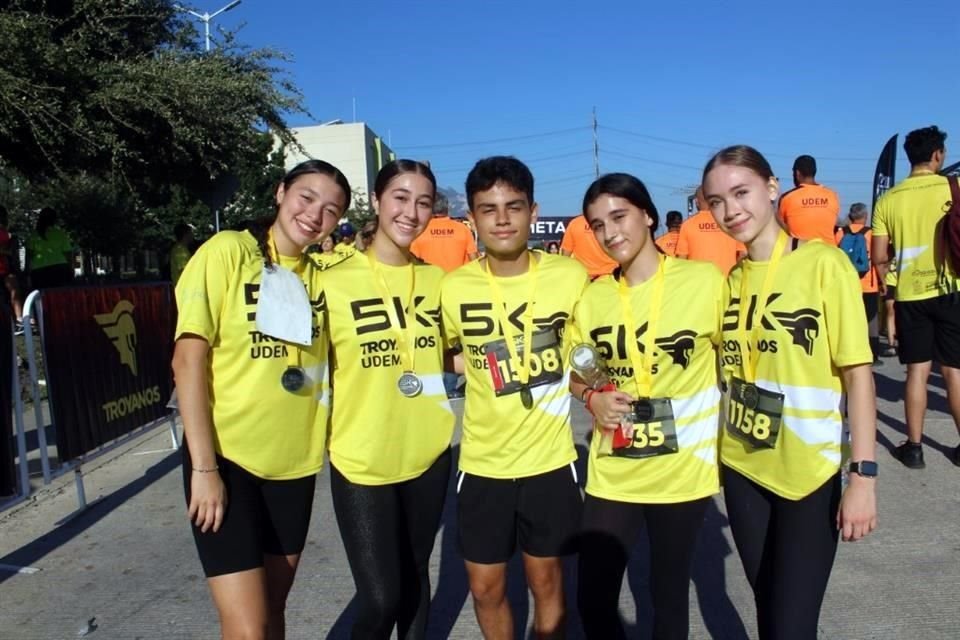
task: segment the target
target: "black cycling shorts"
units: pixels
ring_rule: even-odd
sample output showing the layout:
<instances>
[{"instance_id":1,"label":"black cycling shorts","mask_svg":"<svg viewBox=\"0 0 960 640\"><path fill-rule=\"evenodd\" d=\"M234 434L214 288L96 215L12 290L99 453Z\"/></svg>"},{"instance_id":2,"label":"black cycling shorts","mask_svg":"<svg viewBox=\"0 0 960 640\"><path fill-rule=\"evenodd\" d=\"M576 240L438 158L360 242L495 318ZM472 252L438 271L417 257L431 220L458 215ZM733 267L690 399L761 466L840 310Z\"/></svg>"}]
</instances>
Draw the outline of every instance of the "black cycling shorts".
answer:
<instances>
[{"instance_id":1,"label":"black cycling shorts","mask_svg":"<svg viewBox=\"0 0 960 640\"><path fill-rule=\"evenodd\" d=\"M264 566L264 555L294 555L302 552L308 531L316 482L316 474L292 480L267 480L258 477L227 459L217 455L217 464L227 492L227 508L220 529L215 533L209 528L205 534L192 522L191 527L205 575L209 578ZM192 473L188 449L184 445L182 465L186 500L188 505L190 500L190 481Z\"/></svg>"}]
</instances>

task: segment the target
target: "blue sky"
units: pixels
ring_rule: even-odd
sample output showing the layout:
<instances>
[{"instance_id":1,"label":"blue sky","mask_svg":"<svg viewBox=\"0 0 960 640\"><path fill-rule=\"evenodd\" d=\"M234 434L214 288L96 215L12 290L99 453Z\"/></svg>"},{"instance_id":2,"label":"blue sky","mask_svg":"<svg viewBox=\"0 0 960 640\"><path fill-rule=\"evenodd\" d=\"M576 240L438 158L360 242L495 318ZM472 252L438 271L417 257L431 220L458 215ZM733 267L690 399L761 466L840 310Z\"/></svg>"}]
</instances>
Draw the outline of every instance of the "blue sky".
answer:
<instances>
[{"instance_id":1,"label":"blue sky","mask_svg":"<svg viewBox=\"0 0 960 640\"><path fill-rule=\"evenodd\" d=\"M217 18L218 27L239 29L239 39L248 46L277 48L293 58L287 67L316 122L352 118L355 99L357 118L389 141L399 156L430 160L441 184L462 191L466 174L478 157L509 153L527 162L534 172L541 215L574 215L593 176L592 108L597 109L601 172L627 171L647 182L659 210L685 209L684 188L699 181L700 170L712 152L730 143L751 143L769 158L785 189L791 188L790 170L794 156L807 152L818 159L818 180L838 190L844 212L856 200L869 203L875 160L888 137L934 123L949 132L947 163L960 160L960 106L960 19L954 3L937 0L913 5L885 0L870 2L670 2L412 1L243 0L241 5ZM192 9L213 12L227 0L192 0ZM901 146L896 178L905 176L909 168ZM291 125L311 124L308 118L294 117Z\"/></svg>"}]
</instances>

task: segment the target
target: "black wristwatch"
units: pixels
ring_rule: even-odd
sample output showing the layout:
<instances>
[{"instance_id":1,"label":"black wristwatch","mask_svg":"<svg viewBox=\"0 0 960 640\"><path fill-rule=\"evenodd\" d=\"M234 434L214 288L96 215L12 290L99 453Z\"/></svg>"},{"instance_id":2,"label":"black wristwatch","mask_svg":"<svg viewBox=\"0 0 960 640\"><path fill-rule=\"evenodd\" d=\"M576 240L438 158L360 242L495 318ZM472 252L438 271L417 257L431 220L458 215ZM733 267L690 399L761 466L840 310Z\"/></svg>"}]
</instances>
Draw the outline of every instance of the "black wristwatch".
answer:
<instances>
[{"instance_id":1,"label":"black wristwatch","mask_svg":"<svg viewBox=\"0 0 960 640\"><path fill-rule=\"evenodd\" d=\"M851 462L849 466L849 472L854 473L867 478L876 478L878 474L878 466L877 462L864 460L865 461L859 461Z\"/></svg>"}]
</instances>

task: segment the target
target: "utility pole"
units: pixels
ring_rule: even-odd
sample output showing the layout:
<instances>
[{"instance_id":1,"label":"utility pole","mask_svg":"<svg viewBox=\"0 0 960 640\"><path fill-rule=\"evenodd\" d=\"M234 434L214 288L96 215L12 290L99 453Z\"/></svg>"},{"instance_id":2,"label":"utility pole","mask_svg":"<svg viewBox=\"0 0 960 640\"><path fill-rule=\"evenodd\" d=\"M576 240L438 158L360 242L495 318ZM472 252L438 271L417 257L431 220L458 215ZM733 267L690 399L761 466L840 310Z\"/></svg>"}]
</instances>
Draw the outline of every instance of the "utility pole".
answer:
<instances>
[{"instance_id":1,"label":"utility pole","mask_svg":"<svg viewBox=\"0 0 960 640\"><path fill-rule=\"evenodd\" d=\"M596 111L596 107L593 107L593 121L592 126L593 130L594 150L594 159L595 177L600 177L599 158L598 127Z\"/></svg>"},{"instance_id":2,"label":"utility pole","mask_svg":"<svg viewBox=\"0 0 960 640\"><path fill-rule=\"evenodd\" d=\"M210 21L219 15L233 9L240 4L243 0L234 0L213 13L206 12L202 14L189 9L178 4L173 5L175 9L189 14L200 20L204 25L205 52L209 52L211 48L210 29Z\"/></svg>"}]
</instances>

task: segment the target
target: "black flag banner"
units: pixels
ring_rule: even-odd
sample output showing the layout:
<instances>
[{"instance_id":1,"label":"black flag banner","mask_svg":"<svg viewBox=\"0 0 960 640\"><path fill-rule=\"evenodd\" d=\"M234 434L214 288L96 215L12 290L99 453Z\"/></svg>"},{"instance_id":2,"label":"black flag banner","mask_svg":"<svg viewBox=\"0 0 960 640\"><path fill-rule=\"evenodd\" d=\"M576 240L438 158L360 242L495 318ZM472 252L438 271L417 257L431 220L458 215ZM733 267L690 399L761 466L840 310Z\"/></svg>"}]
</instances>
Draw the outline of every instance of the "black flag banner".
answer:
<instances>
[{"instance_id":1,"label":"black flag banner","mask_svg":"<svg viewBox=\"0 0 960 640\"><path fill-rule=\"evenodd\" d=\"M892 187L895 181L896 147L898 135L894 134L887 142L880 155L877 163L873 183L873 199L871 207L871 212L875 210L876 204L879 199L886 191Z\"/></svg>"},{"instance_id":2,"label":"black flag banner","mask_svg":"<svg viewBox=\"0 0 960 640\"><path fill-rule=\"evenodd\" d=\"M170 283L139 284L48 289L42 292L44 344L48 394L56 431L58 454L62 461L74 459L137 428L167 415L166 402L172 390L171 360L173 347L174 305Z\"/></svg>"}]
</instances>

